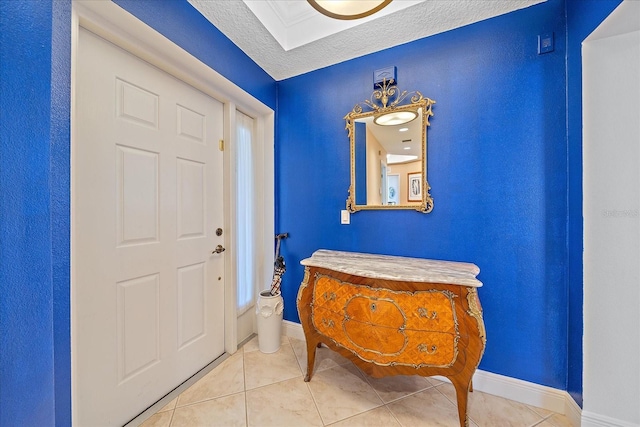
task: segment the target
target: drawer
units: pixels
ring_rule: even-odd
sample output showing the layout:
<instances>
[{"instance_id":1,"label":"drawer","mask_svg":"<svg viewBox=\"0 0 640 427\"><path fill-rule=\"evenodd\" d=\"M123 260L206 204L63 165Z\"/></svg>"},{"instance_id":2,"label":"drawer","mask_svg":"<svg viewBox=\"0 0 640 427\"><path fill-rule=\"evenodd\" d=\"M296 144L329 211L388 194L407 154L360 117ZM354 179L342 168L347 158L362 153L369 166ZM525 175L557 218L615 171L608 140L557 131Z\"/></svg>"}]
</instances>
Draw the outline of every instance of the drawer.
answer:
<instances>
[{"instance_id":1,"label":"drawer","mask_svg":"<svg viewBox=\"0 0 640 427\"><path fill-rule=\"evenodd\" d=\"M385 327L402 328L406 330L446 332L457 335L457 324L454 299L456 295L449 291L435 290L429 290L409 292L375 288L343 282L328 276L318 275L315 279L312 302L314 308L318 307L362 322Z\"/></svg>"},{"instance_id":2,"label":"drawer","mask_svg":"<svg viewBox=\"0 0 640 427\"><path fill-rule=\"evenodd\" d=\"M428 366L435 367L449 367L455 362L458 352L458 336L453 333L429 331L419 331L373 324L369 322L362 322L344 315L319 307L314 307L312 318L313 325L319 333L331 339L337 344L349 350L365 361L381 365L404 365L418 367Z\"/></svg>"}]
</instances>

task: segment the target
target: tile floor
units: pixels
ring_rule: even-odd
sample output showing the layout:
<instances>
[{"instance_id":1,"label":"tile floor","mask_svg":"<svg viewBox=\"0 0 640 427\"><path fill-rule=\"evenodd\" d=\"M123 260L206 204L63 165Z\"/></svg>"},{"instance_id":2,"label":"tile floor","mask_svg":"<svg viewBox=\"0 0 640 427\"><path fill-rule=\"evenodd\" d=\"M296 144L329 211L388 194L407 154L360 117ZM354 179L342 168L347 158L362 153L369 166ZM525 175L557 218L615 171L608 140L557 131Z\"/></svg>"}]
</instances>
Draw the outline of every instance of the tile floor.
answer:
<instances>
[{"instance_id":1,"label":"tile floor","mask_svg":"<svg viewBox=\"0 0 640 427\"><path fill-rule=\"evenodd\" d=\"M455 392L451 385L431 378L397 376L380 379L369 378L346 359L326 348L317 349L315 374L309 383L303 382L303 374L306 370L306 349L303 341L282 336L282 345L277 353L265 354L259 352L257 338L252 339L239 350L143 423L143 427L218 426L272 426L276 427L329 426L341 427L354 426L412 427L427 426L458 426ZM565 416L474 390L470 395L469 410L470 426L532 426L549 427L571 426Z\"/></svg>"}]
</instances>

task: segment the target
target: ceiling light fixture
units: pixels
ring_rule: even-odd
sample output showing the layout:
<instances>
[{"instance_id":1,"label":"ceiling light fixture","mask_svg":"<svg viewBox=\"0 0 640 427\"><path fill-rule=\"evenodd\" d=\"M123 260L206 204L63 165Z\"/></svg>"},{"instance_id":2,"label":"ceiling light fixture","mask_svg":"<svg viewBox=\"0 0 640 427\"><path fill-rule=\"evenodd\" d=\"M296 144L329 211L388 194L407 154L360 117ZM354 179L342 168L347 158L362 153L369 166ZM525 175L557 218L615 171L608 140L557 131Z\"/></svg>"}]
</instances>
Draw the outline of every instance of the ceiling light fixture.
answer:
<instances>
[{"instance_id":1,"label":"ceiling light fixture","mask_svg":"<svg viewBox=\"0 0 640 427\"><path fill-rule=\"evenodd\" d=\"M377 125L386 126L400 125L405 124L417 118L418 114L413 111L396 111L383 114L374 118L374 121Z\"/></svg>"},{"instance_id":2,"label":"ceiling light fixture","mask_svg":"<svg viewBox=\"0 0 640 427\"><path fill-rule=\"evenodd\" d=\"M373 14L379 11L388 5L393 0L307 0L310 5L319 12L331 18L345 20L350 20L363 18Z\"/></svg>"}]
</instances>

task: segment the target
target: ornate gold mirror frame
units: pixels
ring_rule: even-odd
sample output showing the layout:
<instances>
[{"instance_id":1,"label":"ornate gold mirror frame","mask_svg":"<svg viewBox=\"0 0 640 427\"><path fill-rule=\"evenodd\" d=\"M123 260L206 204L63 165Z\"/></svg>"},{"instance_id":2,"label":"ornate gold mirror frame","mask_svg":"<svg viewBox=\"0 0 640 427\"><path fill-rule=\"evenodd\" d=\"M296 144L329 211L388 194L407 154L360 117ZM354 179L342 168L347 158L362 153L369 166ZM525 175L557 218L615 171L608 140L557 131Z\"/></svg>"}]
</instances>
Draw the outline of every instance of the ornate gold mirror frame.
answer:
<instances>
[{"instance_id":1,"label":"ornate gold mirror frame","mask_svg":"<svg viewBox=\"0 0 640 427\"><path fill-rule=\"evenodd\" d=\"M433 208L433 200L429 192L430 188L427 179L427 146L426 131L429 124L429 117L433 116L432 107L435 101L425 97L419 91L409 92L405 91L399 92L392 78L389 82L385 79L372 94L370 99L358 104L344 117L350 141L350 161L351 181L349 189L349 194L346 204L347 210L352 213L362 210L390 210L411 209L424 213L430 213ZM379 201L362 200L362 195L356 199L357 188L363 189L368 184L369 176L361 170L357 174L356 167L356 123L365 123L366 129L367 148L365 152L371 151L369 140L373 126L388 127L374 124L374 119L377 123L382 117L392 117L398 113L409 115L408 121L413 122L411 126L419 125L421 129L414 129L421 137L418 160L421 159L419 169L412 173L405 173L407 186L403 188L407 194L402 203L393 204L389 202L384 205L385 196ZM380 163L381 176L371 179L382 179L378 187L380 194L384 191L389 191L385 174L388 166L384 158ZM366 168L369 168L368 164L377 159L365 159ZM365 181L356 186L357 176ZM362 157L358 163L362 167ZM401 124L397 126L404 127L408 124ZM382 150L376 152L381 155ZM365 189L363 193L367 196Z\"/></svg>"}]
</instances>

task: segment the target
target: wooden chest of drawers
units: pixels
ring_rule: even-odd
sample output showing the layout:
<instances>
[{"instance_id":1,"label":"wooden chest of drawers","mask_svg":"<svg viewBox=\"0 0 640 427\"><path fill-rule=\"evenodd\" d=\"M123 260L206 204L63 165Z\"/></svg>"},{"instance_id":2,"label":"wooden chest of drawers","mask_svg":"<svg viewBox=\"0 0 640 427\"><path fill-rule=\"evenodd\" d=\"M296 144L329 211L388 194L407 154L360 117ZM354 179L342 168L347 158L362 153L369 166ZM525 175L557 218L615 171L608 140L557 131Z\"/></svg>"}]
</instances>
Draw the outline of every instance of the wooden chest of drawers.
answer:
<instances>
[{"instance_id":1,"label":"wooden chest of drawers","mask_svg":"<svg viewBox=\"0 0 640 427\"><path fill-rule=\"evenodd\" d=\"M306 339L308 355L306 381L312 378L316 347L322 343L351 360L366 373L375 377L394 375L441 375L450 379L456 390L460 424L467 425L466 406L472 377L481 359L485 345L485 333L482 312L476 289L481 284L475 277L480 270L472 264L320 250L301 262L305 267L305 276L298 292L297 305Z\"/></svg>"}]
</instances>

